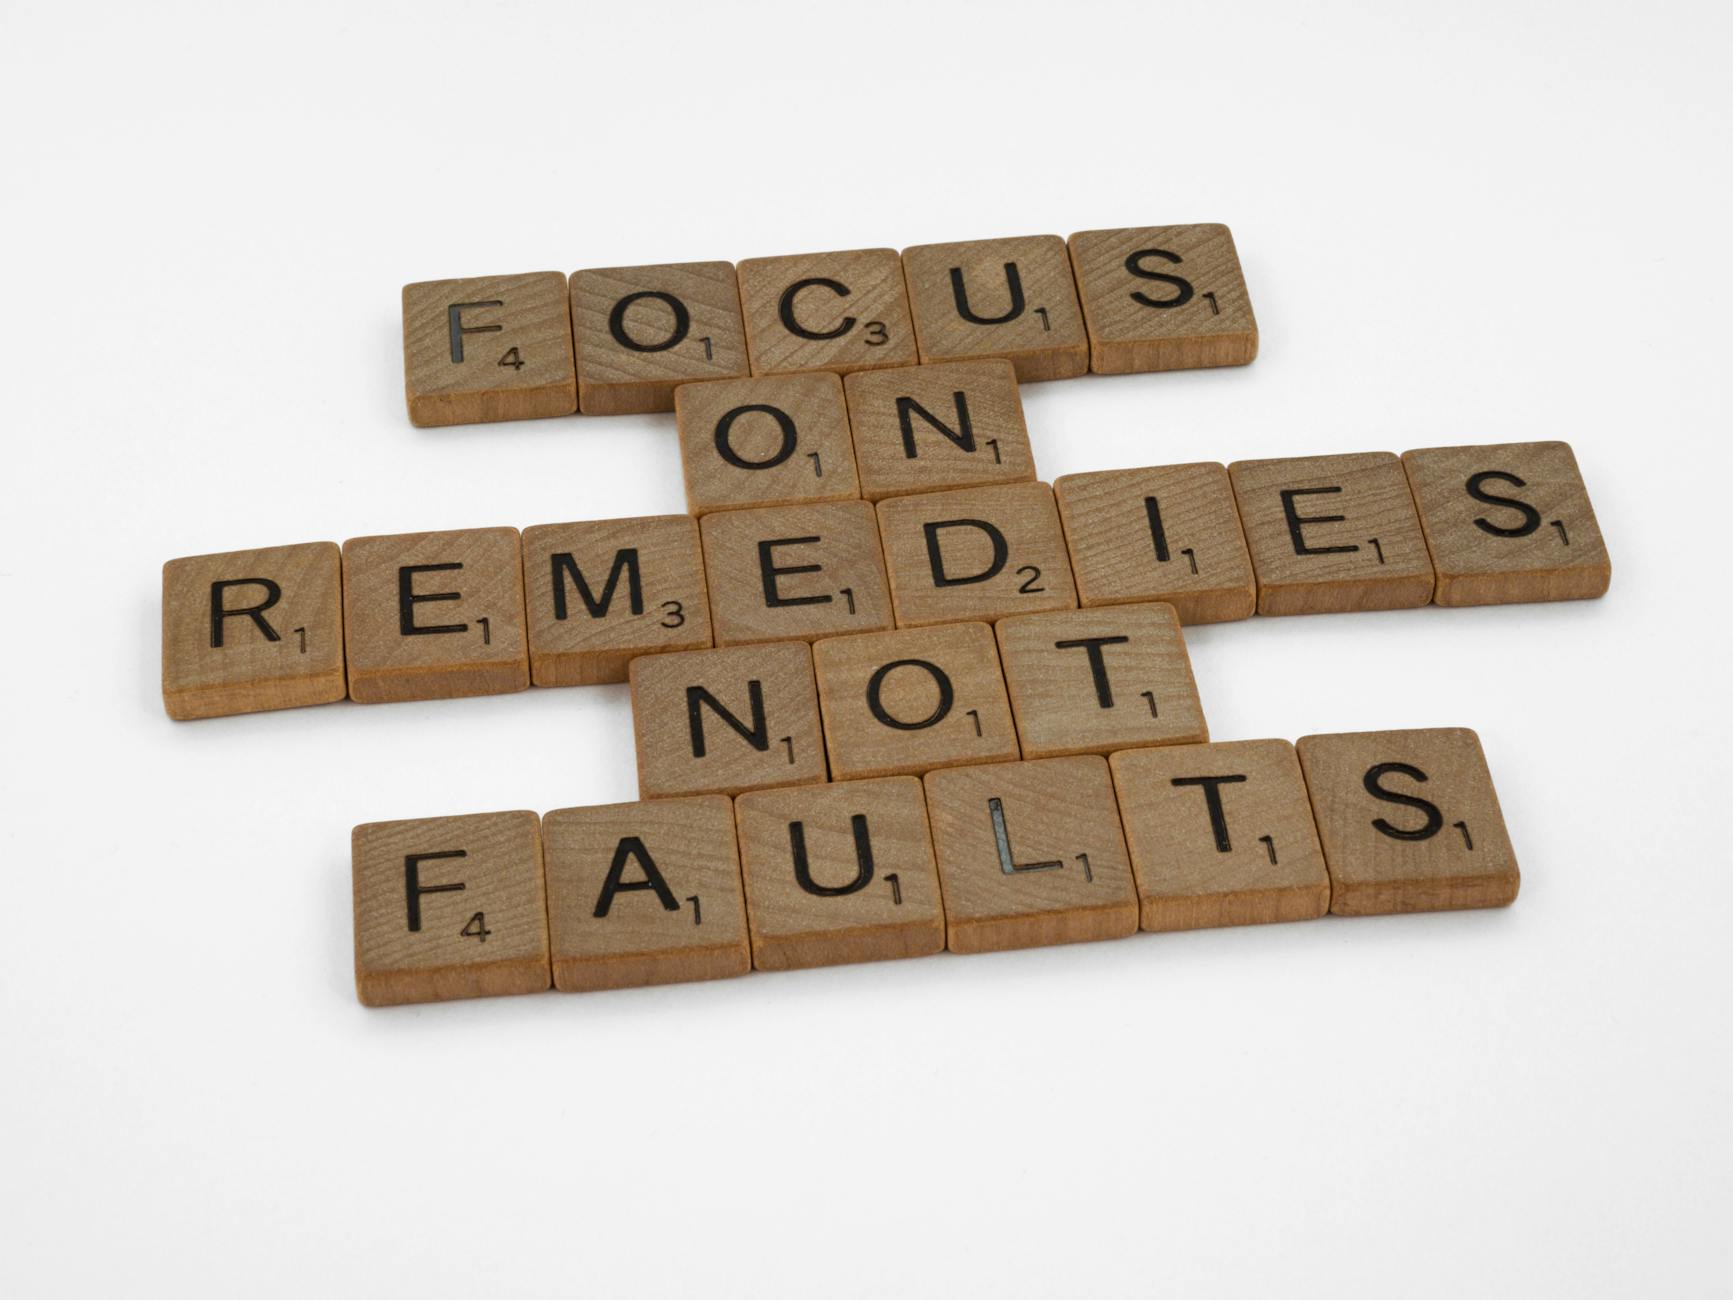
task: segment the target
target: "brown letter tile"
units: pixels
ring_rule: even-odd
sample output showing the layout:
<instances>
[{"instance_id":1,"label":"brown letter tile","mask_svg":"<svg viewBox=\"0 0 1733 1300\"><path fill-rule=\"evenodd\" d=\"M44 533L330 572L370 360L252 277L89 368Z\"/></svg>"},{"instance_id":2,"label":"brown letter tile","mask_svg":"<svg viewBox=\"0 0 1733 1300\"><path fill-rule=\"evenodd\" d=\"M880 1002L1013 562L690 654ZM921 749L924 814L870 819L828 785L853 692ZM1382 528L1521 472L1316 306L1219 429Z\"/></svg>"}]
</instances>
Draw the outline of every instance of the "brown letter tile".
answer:
<instances>
[{"instance_id":1,"label":"brown letter tile","mask_svg":"<svg viewBox=\"0 0 1733 1300\"><path fill-rule=\"evenodd\" d=\"M184 720L340 701L346 695L339 550L335 543L320 542L170 560L163 569L162 646L162 686L165 708L171 717Z\"/></svg>"},{"instance_id":2,"label":"brown letter tile","mask_svg":"<svg viewBox=\"0 0 1733 1300\"><path fill-rule=\"evenodd\" d=\"M411 421L420 427L569 415L578 410L566 278L556 271L528 274L421 282L405 286L402 295L406 394Z\"/></svg>"},{"instance_id":3,"label":"brown letter tile","mask_svg":"<svg viewBox=\"0 0 1733 1300\"><path fill-rule=\"evenodd\" d=\"M744 974L752 967L731 803L725 796L705 796L555 810L543 822L554 987L563 991L585 991L714 979Z\"/></svg>"},{"instance_id":4,"label":"brown letter tile","mask_svg":"<svg viewBox=\"0 0 1733 1300\"><path fill-rule=\"evenodd\" d=\"M781 970L918 956L944 950L945 923L920 780L909 776L742 794L735 803L756 969Z\"/></svg>"},{"instance_id":5,"label":"brown letter tile","mask_svg":"<svg viewBox=\"0 0 1733 1300\"><path fill-rule=\"evenodd\" d=\"M1285 740L1257 740L1120 751L1109 758L1141 902L1143 930L1180 930L1313 919L1330 910L1331 886L1295 748Z\"/></svg>"},{"instance_id":6,"label":"brown letter tile","mask_svg":"<svg viewBox=\"0 0 1733 1300\"><path fill-rule=\"evenodd\" d=\"M1356 915L1505 906L1515 899L1521 879L1478 736L1468 728L1442 728L1307 736L1298 741L1298 750L1333 886L1332 913Z\"/></svg>"},{"instance_id":7,"label":"brown letter tile","mask_svg":"<svg viewBox=\"0 0 1733 1300\"><path fill-rule=\"evenodd\" d=\"M904 250L902 257L921 358L925 362L1000 357L1014 364L1018 382L1070 378L1088 372L1089 349L1065 241L1054 234L915 246Z\"/></svg>"},{"instance_id":8,"label":"brown letter tile","mask_svg":"<svg viewBox=\"0 0 1733 1300\"><path fill-rule=\"evenodd\" d=\"M579 270L570 277L570 293L580 409L586 414L604 415L673 410L675 385L749 374L735 270L730 262L699 262L632 267Z\"/></svg>"},{"instance_id":9,"label":"brown letter tile","mask_svg":"<svg viewBox=\"0 0 1733 1300\"><path fill-rule=\"evenodd\" d=\"M893 249L868 249L749 259L739 262L738 271L752 370L755 375L820 370L839 372L914 364L919 361L900 260Z\"/></svg>"},{"instance_id":10,"label":"brown letter tile","mask_svg":"<svg viewBox=\"0 0 1733 1300\"><path fill-rule=\"evenodd\" d=\"M362 824L353 829L352 844L356 983L361 1002L373 1006L545 991L550 986L549 950L539 823L534 812L517 811Z\"/></svg>"},{"instance_id":11,"label":"brown letter tile","mask_svg":"<svg viewBox=\"0 0 1733 1300\"><path fill-rule=\"evenodd\" d=\"M868 500L947 489L1033 481L1036 473L1018 388L1010 364L999 359L864 372L846 377L845 388L862 494Z\"/></svg>"},{"instance_id":12,"label":"brown letter tile","mask_svg":"<svg viewBox=\"0 0 1733 1300\"><path fill-rule=\"evenodd\" d=\"M696 516L722 509L771 506L857 499L860 493L842 383L835 374L815 372L685 385L676 390L675 398L688 510Z\"/></svg>"}]
</instances>

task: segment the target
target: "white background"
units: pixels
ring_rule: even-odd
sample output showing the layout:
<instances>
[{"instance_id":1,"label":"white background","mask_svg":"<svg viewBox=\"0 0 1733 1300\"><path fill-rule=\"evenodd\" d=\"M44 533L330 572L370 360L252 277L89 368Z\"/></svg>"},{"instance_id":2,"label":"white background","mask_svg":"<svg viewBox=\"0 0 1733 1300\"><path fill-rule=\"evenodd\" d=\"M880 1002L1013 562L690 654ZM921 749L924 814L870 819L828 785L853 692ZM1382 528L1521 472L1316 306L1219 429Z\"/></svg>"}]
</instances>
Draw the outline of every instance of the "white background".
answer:
<instances>
[{"instance_id":1,"label":"white background","mask_svg":"<svg viewBox=\"0 0 1733 1300\"><path fill-rule=\"evenodd\" d=\"M551 5L35 5L1 5L4 416L0 665L6 685L0 982L0 1286L18 1296L1583 1296L1726 1294L1732 1274L1727 664L1732 23L1724 4L1180 5ZM1573 605L1256 620L1191 633L1197 678L1216 739L1457 723L1481 731L1525 876L1509 911L1306 923L749 978L701 986L365 1011L352 992L348 830L357 821L634 798L625 687L169 723L158 697L159 566L173 556L400 530L537 523L683 509L670 415L414 430L403 412L398 287L408 280L1197 221L1231 223L1264 335L1250 369L1068 381L1024 390L1039 472L1536 438L1574 443L1615 562L1610 596Z\"/></svg>"}]
</instances>

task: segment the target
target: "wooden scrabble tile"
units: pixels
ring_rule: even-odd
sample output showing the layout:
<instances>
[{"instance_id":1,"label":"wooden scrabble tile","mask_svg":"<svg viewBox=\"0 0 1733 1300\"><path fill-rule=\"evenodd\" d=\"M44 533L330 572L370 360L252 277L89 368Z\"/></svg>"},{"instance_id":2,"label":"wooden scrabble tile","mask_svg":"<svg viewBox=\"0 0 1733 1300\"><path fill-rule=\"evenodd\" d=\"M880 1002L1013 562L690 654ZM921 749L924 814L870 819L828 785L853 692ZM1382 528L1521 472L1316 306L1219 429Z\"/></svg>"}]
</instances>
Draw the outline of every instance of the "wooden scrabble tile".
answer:
<instances>
[{"instance_id":1,"label":"wooden scrabble tile","mask_svg":"<svg viewBox=\"0 0 1733 1300\"><path fill-rule=\"evenodd\" d=\"M640 657L629 665L640 794L645 799L695 794L724 793L826 781L827 772L809 646L802 641L788 642Z\"/></svg>"},{"instance_id":2,"label":"wooden scrabble tile","mask_svg":"<svg viewBox=\"0 0 1733 1300\"><path fill-rule=\"evenodd\" d=\"M1014 365L1018 382L1069 378L1088 372L1089 349L1066 243L1056 234L914 246L901 254L922 362L1002 357Z\"/></svg>"},{"instance_id":3,"label":"wooden scrabble tile","mask_svg":"<svg viewBox=\"0 0 1733 1300\"><path fill-rule=\"evenodd\" d=\"M352 852L356 982L361 1003L377 1006L545 991L550 983L548 934L539 821L534 812L515 811L362 824L352 830Z\"/></svg>"},{"instance_id":4,"label":"wooden scrabble tile","mask_svg":"<svg viewBox=\"0 0 1733 1300\"><path fill-rule=\"evenodd\" d=\"M945 949L945 923L921 783L914 777L904 776L744 794L735 801L755 969L781 970L929 955Z\"/></svg>"},{"instance_id":5,"label":"wooden scrabble tile","mask_svg":"<svg viewBox=\"0 0 1733 1300\"><path fill-rule=\"evenodd\" d=\"M993 632L985 623L959 623L819 640L812 648L831 776L837 780L924 772L947 766L1018 759L1019 750Z\"/></svg>"},{"instance_id":6,"label":"wooden scrabble tile","mask_svg":"<svg viewBox=\"0 0 1733 1300\"><path fill-rule=\"evenodd\" d=\"M1366 453L1235 462L1229 472L1258 583L1258 613L1277 615L1411 608L1431 602L1434 574L1401 461L1389 452Z\"/></svg>"},{"instance_id":7,"label":"wooden scrabble tile","mask_svg":"<svg viewBox=\"0 0 1733 1300\"><path fill-rule=\"evenodd\" d=\"M845 632L879 630L894 624L874 508L864 500L715 512L700 520L703 551L717 645L813 638Z\"/></svg>"},{"instance_id":8,"label":"wooden scrabble tile","mask_svg":"<svg viewBox=\"0 0 1733 1300\"><path fill-rule=\"evenodd\" d=\"M405 285L402 296L406 395L411 422L420 427L569 415L577 411L572 332L564 276L556 271L527 274L432 281Z\"/></svg>"},{"instance_id":9,"label":"wooden scrabble tile","mask_svg":"<svg viewBox=\"0 0 1733 1300\"><path fill-rule=\"evenodd\" d=\"M1086 756L943 769L923 778L947 921L947 946L953 952L968 953L1122 937L1138 928L1138 903L1106 759Z\"/></svg>"},{"instance_id":10,"label":"wooden scrabble tile","mask_svg":"<svg viewBox=\"0 0 1733 1300\"><path fill-rule=\"evenodd\" d=\"M1572 450L1567 443L1557 441L1411 450L1402 456L1437 576L1436 604L1458 606L1592 598L1604 595L1610 583L1610 560Z\"/></svg>"},{"instance_id":11,"label":"wooden scrabble tile","mask_svg":"<svg viewBox=\"0 0 1733 1300\"><path fill-rule=\"evenodd\" d=\"M752 966L731 802L720 795L561 809L548 813L543 822L554 987L563 991L585 991L714 979L745 974Z\"/></svg>"},{"instance_id":12,"label":"wooden scrabble tile","mask_svg":"<svg viewBox=\"0 0 1733 1300\"><path fill-rule=\"evenodd\" d=\"M629 660L640 655L705 648L713 644L697 522L684 514L533 526L522 537L531 676L537 687L626 682Z\"/></svg>"},{"instance_id":13,"label":"wooden scrabble tile","mask_svg":"<svg viewBox=\"0 0 1733 1300\"><path fill-rule=\"evenodd\" d=\"M1034 758L1083 753L1104 753L1134 746L1196 743L1209 739L1181 629L1171 606L1157 603L1015 616L1001 620L995 628L1023 757Z\"/></svg>"},{"instance_id":14,"label":"wooden scrabble tile","mask_svg":"<svg viewBox=\"0 0 1733 1300\"><path fill-rule=\"evenodd\" d=\"M1068 474L1055 481L1054 488L1081 603L1084 607L1157 600L1173 605L1182 625L1245 619L1255 612L1258 591L1226 468L1217 462Z\"/></svg>"},{"instance_id":15,"label":"wooden scrabble tile","mask_svg":"<svg viewBox=\"0 0 1733 1300\"><path fill-rule=\"evenodd\" d=\"M1161 227L1087 231L1071 235L1069 246L1090 344L1092 370L1098 375L1248 364L1259 350L1257 328L1231 232L1224 224L1199 224Z\"/></svg>"},{"instance_id":16,"label":"wooden scrabble tile","mask_svg":"<svg viewBox=\"0 0 1733 1300\"><path fill-rule=\"evenodd\" d=\"M1141 926L1150 932L1313 919L1330 910L1331 886L1295 748L1286 740L1254 740L1120 751L1109 759L1141 903Z\"/></svg>"},{"instance_id":17,"label":"wooden scrabble tile","mask_svg":"<svg viewBox=\"0 0 1733 1300\"><path fill-rule=\"evenodd\" d=\"M862 495L869 500L939 490L1035 480L1035 468L1016 379L1008 361L990 359L849 374L845 388Z\"/></svg>"},{"instance_id":18,"label":"wooden scrabble tile","mask_svg":"<svg viewBox=\"0 0 1733 1300\"><path fill-rule=\"evenodd\" d=\"M1076 607L1076 594L1051 487L1038 482L929 493L879 501L878 518L898 627L996 619L1009 614Z\"/></svg>"},{"instance_id":19,"label":"wooden scrabble tile","mask_svg":"<svg viewBox=\"0 0 1733 1300\"><path fill-rule=\"evenodd\" d=\"M736 276L732 263L722 261L579 270L570 277L570 300L580 409L586 414L606 415L673 410L676 384L743 376L749 372Z\"/></svg>"},{"instance_id":20,"label":"wooden scrabble tile","mask_svg":"<svg viewBox=\"0 0 1733 1300\"><path fill-rule=\"evenodd\" d=\"M688 511L698 515L721 509L857 499L860 490L841 379L827 371L683 385L674 393Z\"/></svg>"},{"instance_id":21,"label":"wooden scrabble tile","mask_svg":"<svg viewBox=\"0 0 1733 1300\"><path fill-rule=\"evenodd\" d=\"M1305 736L1298 742L1299 755L1333 887L1332 913L1359 915L1504 906L1515 900L1520 882L1518 868L1479 739L1473 731L1460 727Z\"/></svg>"},{"instance_id":22,"label":"wooden scrabble tile","mask_svg":"<svg viewBox=\"0 0 1733 1300\"><path fill-rule=\"evenodd\" d=\"M747 259L738 264L741 301L746 326L752 374L759 375L813 370L850 371L915 364L918 354L900 260L895 250L882 248Z\"/></svg>"},{"instance_id":23,"label":"wooden scrabble tile","mask_svg":"<svg viewBox=\"0 0 1733 1300\"><path fill-rule=\"evenodd\" d=\"M364 703L469 696L522 690L529 685L520 543L517 529L503 527L354 538L344 542L342 554L344 623L350 697Z\"/></svg>"},{"instance_id":24,"label":"wooden scrabble tile","mask_svg":"<svg viewBox=\"0 0 1733 1300\"><path fill-rule=\"evenodd\" d=\"M320 542L175 559L164 564L162 608L162 692L168 715L184 720L340 701L346 694L340 585L340 551L335 543Z\"/></svg>"}]
</instances>

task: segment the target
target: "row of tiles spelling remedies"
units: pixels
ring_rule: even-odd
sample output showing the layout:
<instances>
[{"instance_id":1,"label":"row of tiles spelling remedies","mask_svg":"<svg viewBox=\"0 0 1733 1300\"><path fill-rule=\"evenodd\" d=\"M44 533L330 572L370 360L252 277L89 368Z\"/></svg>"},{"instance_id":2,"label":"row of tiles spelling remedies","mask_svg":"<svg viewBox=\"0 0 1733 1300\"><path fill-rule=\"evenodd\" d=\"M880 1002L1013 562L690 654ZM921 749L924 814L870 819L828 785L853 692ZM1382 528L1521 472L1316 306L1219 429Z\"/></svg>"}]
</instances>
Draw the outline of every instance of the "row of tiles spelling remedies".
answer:
<instances>
[{"instance_id":1,"label":"row of tiles spelling remedies","mask_svg":"<svg viewBox=\"0 0 1733 1300\"><path fill-rule=\"evenodd\" d=\"M422 282L405 286L402 293L406 397L412 423L428 426L555 416L670 411L678 384L813 370L846 373L929 362L995 357L1010 361L1022 381L1250 363L1257 353L1257 330L1231 233L1221 224L1082 231L1066 241L1051 235L887 248L707 262L522 274Z\"/></svg>"},{"instance_id":2,"label":"row of tiles spelling remedies","mask_svg":"<svg viewBox=\"0 0 1733 1300\"><path fill-rule=\"evenodd\" d=\"M1187 624L1278 614L1584 598L1606 591L1611 566L1569 445L1547 442L1333 456L1109 471L1027 482L867 501L844 501L609 521L382 536L181 558L164 565L162 694L171 717L198 718L352 699L363 702L449 697L624 680L630 660L655 653L1000 618L1028 612L1161 599Z\"/></svg>"},{"instance_id":3,"label":"row of tiles spelling remedies","mask_svg":"<svg viewBox=\"0 0 1733 1300\"><path fill-rule=\"evenodd\" d=\"M352 832L356 981L361 1002L374 1006L514 993L610 989L938 953L973 953L1168 931L1351 915L1503 906L1515 900L1520 876L1478 737L1464 728L1316 735L1299 741L1253 740L954 768L932 773L754 792L534 812L509 812L363 824Z\"/></svg>"}]
</instances>

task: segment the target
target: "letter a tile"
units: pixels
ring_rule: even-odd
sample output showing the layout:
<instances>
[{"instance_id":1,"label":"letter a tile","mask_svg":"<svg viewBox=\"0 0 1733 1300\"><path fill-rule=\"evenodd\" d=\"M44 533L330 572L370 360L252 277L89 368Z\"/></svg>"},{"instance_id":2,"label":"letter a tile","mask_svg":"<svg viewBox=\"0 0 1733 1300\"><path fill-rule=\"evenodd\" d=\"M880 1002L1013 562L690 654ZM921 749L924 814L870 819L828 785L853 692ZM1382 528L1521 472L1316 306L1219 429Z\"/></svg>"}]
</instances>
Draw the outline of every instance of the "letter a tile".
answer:
<instances>
[{"instance_id":1,"label":"letter a tile","mask_svg":"<svg viewBox=\"0 0 1733 1300\"><path fill-rule=\"evenodd\" d=\"M562 991L583 991L715 979L744 974L751 968L750 951L731 803L720 795L555 810L543 819L554 987Z\"/></svg>"},{"instance_id":2,"label":"letter a tile","mask_svg":"<svg viewBox=\"0 0 1733 1300\"><path fill-rule=\"evenodd\" d=\"M944 769L924 777L929 815L943 893L950 951L968 953L1122 937L1138 928L1138 903L1106 759L1088 756Z\"/></svg>"},{"instance_id":3,"label":"letter a tile","mask_svg":"<svg viewBox=\"0 0 1733 1300\"><path fill-rule=\"evenodd\" d=\"M754 965L758 970L780 970L928 955L945 948L945 923L920 780L911 776L742 794L735 802L751 927Z\"/></svg>"},{"instance_id":4,"label":"letter a tile","mask_svg":"<svg viewBox=\"0 0 1733 1300\"><path fill-rule=\"evenodd\" d=\"M534 812L518 811L362 824L353 829L352 848L356 982L360 1000L369 1007L545 991L550 983L548 934L539 820Z\"/></svg>"},{"instance_id":5,"label":"letter a tile","mask_svg":"<svg viewBox=\"0 0 1733 1300\"><path fill-rule=\"evenodd\" d=\"M1350 915L1498 907L1514 901L1520 884L1519 871L1478 735L1460 727L1307 736L1298 741L1298 750L1333 886L1332 913Z\"/></svg>"}]
</instances>

